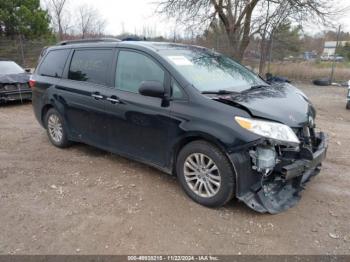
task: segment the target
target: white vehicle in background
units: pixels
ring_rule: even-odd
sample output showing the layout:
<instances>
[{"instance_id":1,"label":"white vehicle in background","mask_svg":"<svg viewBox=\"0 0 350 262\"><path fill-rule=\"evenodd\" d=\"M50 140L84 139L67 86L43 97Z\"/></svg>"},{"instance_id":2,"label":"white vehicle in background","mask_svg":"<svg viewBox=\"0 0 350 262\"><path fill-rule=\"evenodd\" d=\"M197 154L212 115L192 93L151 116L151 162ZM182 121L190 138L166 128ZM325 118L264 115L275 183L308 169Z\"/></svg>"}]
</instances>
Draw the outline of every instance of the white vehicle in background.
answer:
<instances>
[{"instance_id":1,"label":"white vehicle in background","mask_svg":"<svg viewBox=\"0 0 350 262\"><path fill-rule=\"evenodd\" d=\"M339 55L323 55L320 57L321 61L331 61L335 60L337 62L342 62L344 61L344 57Z\"/></svg>"},{"instance_id":2,"label":"white vehicle in background","mask_svg":"<svg viewBox=\"0 0 350 262\"><path fill-rule=\"evenodd\" d=\"M334 61L339 62L343 62L344 61L344 57L339 55L338 56L337 54L334 59L334 56L331 58L336 60Z\"/></svg>"},{"instance_id":3,"label":"white vehicle in background","mask_svg":"<svg viewBox=\"0 0 350 262\"><path fill-rule=\"evenodd\" d=\"M321 61L329 61L330 60L330 56L328 55L323 55L320 57Z\"/></svg>"}]
</instances>

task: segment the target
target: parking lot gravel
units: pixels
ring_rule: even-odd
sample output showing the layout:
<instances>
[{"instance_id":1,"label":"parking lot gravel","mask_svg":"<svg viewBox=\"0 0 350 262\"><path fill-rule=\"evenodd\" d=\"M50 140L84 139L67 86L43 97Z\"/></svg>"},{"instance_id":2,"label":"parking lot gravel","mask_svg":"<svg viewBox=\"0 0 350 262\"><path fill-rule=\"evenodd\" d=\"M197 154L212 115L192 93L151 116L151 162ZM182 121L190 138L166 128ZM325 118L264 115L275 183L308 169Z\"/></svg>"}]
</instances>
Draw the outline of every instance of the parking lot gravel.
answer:
<instances>
[{"instance_id":1,"label":"parking lot gravel","mask_svg":"<svg viewBox=\"0 0 350 262\"><path fill-rule=\"evenodd\" d=\"M345 109L346 88L337 87L320 87L303 85L302 90L310 97L318 111L317 126L328 133L330 140L328 155L320 174L308 183L297 206L277 215L261 214L255 212L236 200L221 208L211 209L196 204L183 193L175 178L145 165L81 144L75 144L67 149L58 149L50 144L45 132L35 120L31 104L12 103L0 106L0 254L223 254L350 254L350 111Z\"/></svg>"}]
</instances>

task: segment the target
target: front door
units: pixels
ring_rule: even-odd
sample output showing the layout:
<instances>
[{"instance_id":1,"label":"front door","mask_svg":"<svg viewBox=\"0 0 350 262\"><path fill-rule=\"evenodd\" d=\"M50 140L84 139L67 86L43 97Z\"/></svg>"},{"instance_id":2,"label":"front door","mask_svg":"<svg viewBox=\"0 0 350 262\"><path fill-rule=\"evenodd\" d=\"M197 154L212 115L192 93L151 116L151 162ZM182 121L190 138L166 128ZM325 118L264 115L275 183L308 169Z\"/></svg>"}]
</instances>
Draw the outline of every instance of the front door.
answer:
<instances>
[{"instance_id":1,"label":"front door","mask_svg":"<svg viewBox=\"0 0 350 262\"><path fill-rule=\"evenodd\" d=\"M168 76L165 70L152 58L146 54L134 51L125 50L121 50L118 55L115 79L115 89L111 90L109 94L109 102L106 107L108 114L108 142L111 150L123 153L137 159L155 164L159 166L164 166L166 161L166 156L165 151L168 144L168 133L170 125L169 112L169 108L162 98L148 97L139 94L138 89L142 81L156 81L161 82L165 87L168 83Z\"/></svg>"}]
</instances>

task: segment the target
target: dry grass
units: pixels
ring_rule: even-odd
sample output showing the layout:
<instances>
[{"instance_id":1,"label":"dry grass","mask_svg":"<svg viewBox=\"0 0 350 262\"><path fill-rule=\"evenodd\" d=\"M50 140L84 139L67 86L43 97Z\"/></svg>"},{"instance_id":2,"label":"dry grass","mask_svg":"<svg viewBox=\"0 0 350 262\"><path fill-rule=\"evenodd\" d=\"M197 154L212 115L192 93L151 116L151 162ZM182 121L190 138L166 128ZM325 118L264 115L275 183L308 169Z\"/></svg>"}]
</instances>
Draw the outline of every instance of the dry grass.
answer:
<instances>
[{"instance_id":1,"label":"dry grass","mask_svg":"<svg viewBox=\"0 0 350 262\"><path fill-rule=\"evenodd\" d=\"M330 64L325 66L326 65L322 64L307 62L294 63L290 62L283 63L275 63L271 65L271 71L274 75L278 75L287 77L292 80L303 81L307 81L315 79L324 78L329 77L331 73L331 69ZM350 69L347 64L343 63L337 63L335 68L334 79L339 82L346 81L350 79Z\"/></svg>"}]
</instances>

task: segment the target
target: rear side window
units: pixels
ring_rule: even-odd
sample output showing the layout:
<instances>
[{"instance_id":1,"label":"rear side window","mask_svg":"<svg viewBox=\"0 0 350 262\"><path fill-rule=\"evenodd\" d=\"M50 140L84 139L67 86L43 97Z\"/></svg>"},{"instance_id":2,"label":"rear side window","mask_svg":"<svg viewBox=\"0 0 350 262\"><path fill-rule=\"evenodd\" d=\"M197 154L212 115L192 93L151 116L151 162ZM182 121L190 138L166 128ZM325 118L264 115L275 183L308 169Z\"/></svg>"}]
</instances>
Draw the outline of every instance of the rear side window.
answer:
<instances>
[{"instance_id":1,"label":"rear side window","mask_svg":"<svg viewBox=\"0 0 350 262\"><path fill-rule=\"evenodd\" d=\"M60 78L62 75L66 61L70 51L69 49L64 49L60 50L53 50L48 53L45 57L43 61L40 66L38 74L44 76L56 77Z\"/></svg>"},{"instance_id":2,"label":"rear side window","mask_svg":"<svg viewBox=\"0 0 350 262\"><path fill-rule=\"evenodd\" d=\"M142 81L157 81L163 84L164 82L164 76L165 74L161 67L148 57L139 53L130 51L120 51L118 57L116 77L116 87L119 89L131 92L137 93L140 85Z\"/></svg>"},{"instance_id":3,"label":"rear side window","mask_svg":"<svg viewBox=\"0 0 350 262\"><path fill-rule=\"evenodd\" d=\"M104 49L97 49L93 50L76 50L73 55L69 71L68 78L72 80L85 81L98 84L108 85L109 81L109 74L113 59L113 52L111 48L110 50Z\"/></svg>"}]
</instances>

